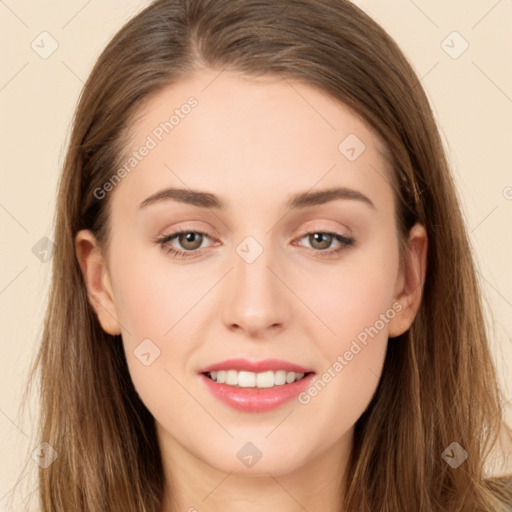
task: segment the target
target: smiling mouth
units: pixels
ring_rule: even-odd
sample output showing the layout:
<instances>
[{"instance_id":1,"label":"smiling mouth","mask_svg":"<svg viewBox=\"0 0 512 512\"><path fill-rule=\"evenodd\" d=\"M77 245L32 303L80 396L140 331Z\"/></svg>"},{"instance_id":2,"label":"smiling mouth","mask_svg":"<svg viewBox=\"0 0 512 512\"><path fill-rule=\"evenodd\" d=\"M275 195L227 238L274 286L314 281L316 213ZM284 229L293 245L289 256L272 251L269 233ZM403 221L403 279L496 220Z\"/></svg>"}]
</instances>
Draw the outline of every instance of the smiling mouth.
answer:
<instances>
[{"instance_id":1,"label":"smiling mouth","mask_svg":"<svg viewBox=\"0 0 512 512\"><path fill-rule=\"evenodd\" d=\"M248 371L238 371L234 370L221 370L202 373L207 377L215 382L238 388L271 388L279 386L285 386L301 380L314 372L300 373L282 370L261 372L257 373Z\"/></svg>"}]
</instances>

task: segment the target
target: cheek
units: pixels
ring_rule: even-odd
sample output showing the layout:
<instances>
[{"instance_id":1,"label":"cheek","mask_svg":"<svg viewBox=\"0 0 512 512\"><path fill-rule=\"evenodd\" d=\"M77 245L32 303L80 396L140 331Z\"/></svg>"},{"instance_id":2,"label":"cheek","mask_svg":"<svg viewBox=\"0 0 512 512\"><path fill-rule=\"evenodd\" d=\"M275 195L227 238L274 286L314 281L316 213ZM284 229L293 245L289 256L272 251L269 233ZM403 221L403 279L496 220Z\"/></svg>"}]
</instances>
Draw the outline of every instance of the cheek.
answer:
<instances>
[{"instance_id":1,"label":"cheek","mask_svg":"<svg viewBox=\"0 0 512 512\"><path fill-rule=\"evenodd\" d=\"M182 375L187 373L190 356L201 342L200 337L194 337L193 332L204 312L204 304L208 301L201 301L216 279L209 273L194 271L191 266L172 265L157 248L149 250L145 247L137 248L137 242L125 243L120 239L118 245L112 249L112 282L115 294L116 313L123 328L122 338L130 373L135 386L146 404L158 408L165 395L161 393L155 393L155 389L167 389L167 393L180 395L182 391L169 374L175 375L182 382Z\"/></svg>"},{"instance_id":2,"label":"cheek","mask_svg":"<svg viewBox=\"0 0 512 512\"><path fill-rule=\"evenodd\" d=\"M112 261L116 263L113 269L113 285L115 292L115 305L119 320L127 332L128 337L133 336L161 339L184 317L192 310L194 305L211 285L209 279L203 280L191 267L174 265L166 259L163 251L154 247L136 247L138 242L134 241L129 252L124 250L121 242L116 251L112 250ZM126 256L118 257L124 251Z\"/></svg>"},{"instance_id":3,"label":"cheek","mask_svg":"<svg viewBox=\"0 0 512 512\"><path fill-rule=\"evenodd\" d=\"M184 336L183 330L190 327L194 311L189 311L200 295L196 286L191 286L189 278L185 280L177 268L174 275L160 263L153 261L146 251L132 250L127 257L117 259L118 263L113 274L113 284L115 291L116 312L123 327L122 339L130 375L139 396L154 417L163 424L172 425L176 420L173 411L179 410L185 424L189 421L193 421L193 413L198 414L196 409L191 409L191 399L182 386L188 389L190 384L184 380L183 375L187 370L186 363L194 349L194 343L190 343L190 336ZM169 406L171 396L173 407Z\"/></svg>"},{"instance_id":4,"label":"cheek","mask_svg":"<svg viewBox=\"0 0 512 512\"><path fill-rule=\"evenodd\" d=\"M331 332L324 336L316 338L318 346L327 362L328 368L341 360L342 370L338 365L332 370L339 374L343 373L345 379L349 379L350 387L360 388L369 377L371 381L375 380L370 370L378 375L383 361L388 339L388 323L396 314L392 306L392 291L384 278L368 272L349 276L338 283L331 281L331 292L320 295L314 300L314 305Z\"/></svg>"},{"instance_id":5,"label":"cheek","mask_svg":"<svg viewBox=\"0 0 512 512\"><path fill-rule=\"evenodd\" d=\"M312 306L332 332L316 338L318 348L322 353L325 364L315 383L304 394L301 401L304 405L314 407L315 413L330 415L330 421L335 417L339 431L343 431L351 426L364 411L375 391L380 377L388 343L388 324L397 315L393 305L393 293L398 265L398 249L381 244L372 251L346 261L346 265L341 265L338 272L332 273L329 280L321 281L322 287L308 297Z\"/></svg>"},{"instance_id":6,"label":"cheek","mask_svg":"<svg viewBox=\"0 0 512 512\"><path fill-rule=\"evenodd\" d=\"M355 338L364 339L368 328L374 332L373 326L379 331L380 338L387 339L387 331L388 322L395 314L393 308L394 290L398 267L398 248L384 243L384 238L380 244L376 243L366 251L351 255L334 270L330 268L329 273L309 282L310 290L316 290L308 295L308 303L329 328L331 332L328 354L332 357L335 351L343 350ZM316 280L316 287L311 287Z\"/></svg>"}]
</instances>

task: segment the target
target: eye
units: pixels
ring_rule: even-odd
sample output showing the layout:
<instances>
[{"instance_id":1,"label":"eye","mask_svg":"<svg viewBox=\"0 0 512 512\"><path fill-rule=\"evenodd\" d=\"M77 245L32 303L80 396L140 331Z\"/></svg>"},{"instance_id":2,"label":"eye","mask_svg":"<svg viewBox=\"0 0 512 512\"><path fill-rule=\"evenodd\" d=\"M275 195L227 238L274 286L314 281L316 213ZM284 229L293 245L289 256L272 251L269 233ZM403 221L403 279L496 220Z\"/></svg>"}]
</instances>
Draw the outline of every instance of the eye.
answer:
<instances>
[{"instance_id":1,"label":"eye","mask_svg":"<svg viewBox=\"0 0 512 512\"><path fill-rule=\"evenodd\" d=\"M198 253L205 238L211 238L205 233L200 231L182 230L162 237L155 240L155 243L160 245L165 251L179 258L193 257ZM174 247L170 242L174 241L175 239L184 250Z\"/></svg>"},{"instance_id":2,"label":"eye","mask_svg":"<svg viewBox=\"0 0 512 512\"><path fill-rule=\"evenodd\" d=\"M355 241L354 238L336 233L330 232L317 231L304 234L300 240L307 238L311 248L314 249L318 256L324 257L325 256L333 256L354 245ZM337 248L328 250L332 245L333 241L339 244Z\"/></svg>"}]
</instances>

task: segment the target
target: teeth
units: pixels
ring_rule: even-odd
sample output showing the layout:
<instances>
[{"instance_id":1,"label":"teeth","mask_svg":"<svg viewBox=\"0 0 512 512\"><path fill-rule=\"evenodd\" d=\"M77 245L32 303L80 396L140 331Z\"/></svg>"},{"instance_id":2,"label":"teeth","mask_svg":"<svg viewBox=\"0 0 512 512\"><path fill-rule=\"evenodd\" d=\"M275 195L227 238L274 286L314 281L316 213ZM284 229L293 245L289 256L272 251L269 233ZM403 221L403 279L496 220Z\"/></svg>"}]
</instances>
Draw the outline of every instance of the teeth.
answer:
<instances>
[{"instance_id":1,"label":"teeth","mask_svg":"<svg viewBox=\"0 0 512 512\"><path fill-rule=\"evenodd\" d=\"M227 370L213 371L208 374L211 379L219 383L224 383L229 385L243 387L270 388L279 385L290 384L303 378L305 373L286 372L285 370L271 371L257 373L245 371Z\"/></svg>"},{"instance_id":2,"label":"teeth","mask_svg":"<svg viewBox=\"0 0 512 512\"><path fill-rule=\"evenodd\" d=\"M267 386L261 386L260 381L256 374L252 372L242 371L238 372L234 371L235 376L235 380L232 384L236 385L237 383L241 387L255 387L258 381L258 387L269 387ZM263 375L265 374L258 374L258 377ZM227 384L231 384L228 381Z\"/></svg>"},{"instance_id":3,"label":"teeth","mask_svg":"<svg viewBox=\"0 0 512 512\"><path fill-rule=\"evenodd\" d=\"M226 379L225 383L229 385L237 385L238 383L238 372L235 370L228 370L226 373Z\"/></svg>"}]
</instances>

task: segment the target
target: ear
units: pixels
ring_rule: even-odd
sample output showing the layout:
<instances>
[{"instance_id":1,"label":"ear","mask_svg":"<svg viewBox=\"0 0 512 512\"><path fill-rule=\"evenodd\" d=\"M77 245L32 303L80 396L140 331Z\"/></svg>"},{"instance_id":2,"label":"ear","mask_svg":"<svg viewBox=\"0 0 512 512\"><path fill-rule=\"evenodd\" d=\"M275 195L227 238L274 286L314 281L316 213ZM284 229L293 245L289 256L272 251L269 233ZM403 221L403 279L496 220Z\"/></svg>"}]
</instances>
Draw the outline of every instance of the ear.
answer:
<instances>
[{"instance_id":1,"label":"ear","mask_svg":"<svg viewBox=\"0 0 512 512\"><path fill-rule=\"evenodd\" d=\"M428 240L427 234L423 225L417 223L410 230L407 244L404 264L397 279L395 290L395 302L400 304L401 308L397 314L389 323L389 338L401 335L409 329L418 311L421 302L426 273Z\"/></svg>"},{"instance_id":2,"label":"ear","mask_svg":"<svg viewBox=\"0 0 512 512\"><path fill-rule=\"evenodd\" d=\"M93 233L89 230L80 230L75 239L75 246L77 258L86 284L89 301L96 313L99 321L104 331L112 335L122 334L114 302L114 297L108 272L107 266L96 239Z\"/></svg>"}]
</instances>

